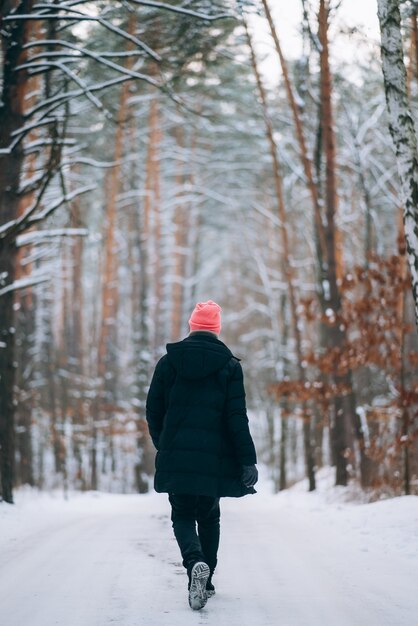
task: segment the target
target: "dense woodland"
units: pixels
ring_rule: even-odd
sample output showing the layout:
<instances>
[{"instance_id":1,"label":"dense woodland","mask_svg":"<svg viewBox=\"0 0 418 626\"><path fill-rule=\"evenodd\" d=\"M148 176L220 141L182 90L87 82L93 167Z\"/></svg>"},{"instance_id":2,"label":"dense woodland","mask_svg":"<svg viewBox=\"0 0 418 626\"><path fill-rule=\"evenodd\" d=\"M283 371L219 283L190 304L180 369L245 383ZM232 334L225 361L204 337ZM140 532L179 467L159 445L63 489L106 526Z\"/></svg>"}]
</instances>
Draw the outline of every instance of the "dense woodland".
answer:
<instances>
[{"instance_id":1,"label":"dense woodland","mask_svg":"<svg viewBox=\"0 0 418 626\"><path fill-rule=\"evenodd\" d=\"M13 503L13 488L25 484L45 488L147 492L152 484L154 454L144 419L145 399L153 367L167 344L188 334L187 318L197 300L215 299L223 308L222 338L243 361L251 429L256 439L260 462L266 465L277 491L307 476L307 489L315 489L315 472L323 465L334 465L337 485L356 481L373 496L418 492L418 166L415 118L418 110L418 2L410 0L375 0L381 28L381 46L371 46L362 32L337 27L340 1L302 0L300 31L303 54L290 62L281 40L281 25L271 0L60 1L6 0L1 3L0 202L0 470L2 499ZM364 52L360 66L333 57L333 43L351 37ZM260 24L268 31L270 55L281 71L278 86L267 73L258 35Z\"/></svg>"}]
</instances>

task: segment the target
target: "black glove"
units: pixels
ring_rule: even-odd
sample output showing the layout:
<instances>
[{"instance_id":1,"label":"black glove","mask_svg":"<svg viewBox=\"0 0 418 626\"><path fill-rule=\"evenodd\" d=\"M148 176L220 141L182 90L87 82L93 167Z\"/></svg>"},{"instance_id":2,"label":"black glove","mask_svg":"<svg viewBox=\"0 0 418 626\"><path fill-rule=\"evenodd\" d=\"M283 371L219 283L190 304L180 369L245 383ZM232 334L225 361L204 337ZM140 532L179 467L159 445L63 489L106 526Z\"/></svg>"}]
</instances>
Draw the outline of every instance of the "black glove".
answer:
<instances>
[{"instance_id":1,"label":"black glove","mask_svg":"<svg viewBox=\"0 0 418 626\"><path fill-rule=\"evenodd\" d=\"M258 471L255 464L248 466L243 466L242 476L241 474L242 481L247 488L251 488L257 483L258 479Z\"/></svg>"}]
</instances>

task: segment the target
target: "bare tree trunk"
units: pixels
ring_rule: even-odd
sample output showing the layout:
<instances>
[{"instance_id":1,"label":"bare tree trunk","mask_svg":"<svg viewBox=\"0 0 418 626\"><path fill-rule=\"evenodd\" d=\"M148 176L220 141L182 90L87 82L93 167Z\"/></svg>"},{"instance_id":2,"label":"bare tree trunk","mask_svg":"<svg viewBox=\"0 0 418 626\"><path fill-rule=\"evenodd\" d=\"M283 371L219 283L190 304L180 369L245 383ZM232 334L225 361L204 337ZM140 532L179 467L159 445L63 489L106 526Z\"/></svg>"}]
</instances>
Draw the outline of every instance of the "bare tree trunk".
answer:
<instances>
[{"instance_id":1,"label":"bare tree trunk","mask_svg":"<svg viewBox=\"0 0 418 626\"><path fill-rule=\"evenodd\" d=\"M105 206L104 262L102 286L102 309L98 345L98 357L97 370L100 387L96 400L92 405L93 411L93 419L106 419L106 414L115 403L117 367L117 322L119 290L118 285L118 264L116 250L117 209L117 199L121 189L122 179L121 162L123 155L125 128L128 115L129 84L125 82L122 87L120 92L116 131L114 140L113 157L115 164L111 170L107 180L106 208ZM93 489L97 488L98 475L97 471L96 444L98 440L97 428L93 425L92 438L93 443L92 452L92 481ZM128 32L131 36L135 29L136 17L132 13L128 26ZM126 69L131 69L133 62L133 58L129 56L125 63ZM107 445L112 448L111 435L112 429L110 427ZM127 46L128 52L134 47L130 40Z\"/></svg>"},{"instance_id":2,"label":"bare tree trunk","mask_svg":"<svg viewBox=\"0 0 418 626\"><path fill-rule=\"evenodd\" d=\"M280 449L279 472L279 490L281 491L287 488L287 480L288 428L289 421L288 412L288 399L285 397L280 400L280 409L282 413L281 424ZM286 317L286 304L287 294L282 294L280 301L280 309L283 326L281 341L281 349L284 355L288 348L288 325ZM287 361L284 361L283 370L284 377L288 374L288 368Z\"/></svg>"},{"instance_id":3,"label":"bare tree trunk","mask_svg":"<svg viewBox=\"0 0 418 626\"><path fill-rule=\"evenodd\" d=\"M184 173L184 161L181 154L177 165L176 180L177 193L176 194L176 205L174 211L174 225L175 231L174 254L174 271L172 291L172 329L171 333L173 342L179 340L181 336L182 330L184 299L184 288L186 261L187 230L186 211L182 197L184 193L185 174ZM185 149L184 140L184 131L181 127L177 127L175 131L175 135L177 142L177 150L180 152Z\"/></svg>"},{"instance_id":4,"label":"bare tree trunk","mask_svg":"<svg viewBox=\"0 0 418 626\"><path fill-rule=\"evenodd\" d=\"M33 351L36 322L35 315L35 300L32 288L28 286L23 292L17 291L15 298L16 349L15 358L17 365L15 386L17 395L16 412L16 447L19 461L16 471L16 479L22 484L34 485L34 473L32 447L32 411L34 394L30 384L33 376ZM31 253L31 245L19 249L16 264L16 279L29 278L32 271L32 263L27 261ZM41 88L40 76L32 76L27 78L23 95L27 107L33 106L37 98L36 94ZM35 200L35 192L31 191L21 198L19 204L19 217L23 216ZM37 155L33 154L28 156L25 169L27 178L30 179L36 175ZM33 22L31 32L33 38L41 38L42 34L39 22ZM39 135L39 129L34 129L28 135L28 141L34 141ZM25 61L29 60L26 50ZM25 104L21 103L22 110Z\"/></svg>"},{"instance_id":5,"label":"bare tree trunk","mask_svg":"<svg viewBox=\"0 0 418 626\"><path fill-rule=\"evenodd\" d=\"M322 179L323 133L323 124L322 105L319 101L318 112L318 119L315 137L314 157L313 158L318 189L318 200L323 206L323 196L322 189L319 183ZM322 318L319 322L319 327L318 331L319 337L319 344L321 353L325 353L329 342L328 337L329 326L324 322L326 316L327 302L324 285L329 284L328 273L328 264L326 264L320 278L322 284L319 290L319 298L322 314ZM333 465L335 465L335 452L332 445L331 438L331 406L328 402L328 406L322 405L316 409L322 412L322 420L317 414L315 418L315 424L319 425L320 431L323 427L322 424L326 424L329 436L328 440L330 448L328 453ZM327 372L319 371L319 377L321 382L324 386L329 382L330 376ZM318 234L315 228L316 247L318 251ZM305 5L303 1L304 10L305 12ZM320 433L316 432L317 437Z\"/></svg>"},{"instance_id":6,"label":"bare tree trunk","mask_svg":"<svg viewBox=\"0 0 418 626\"><path fill-rule=\"evenodd\" d=\"M147 271L153 275L153 281L148 283L150 291L150 300L149 304L154 322L153 338L149 337L154 355L162 340L161 299L162 292L161 255L160 175L159 168L159 148L161 141L161 134L158 96L156 93L151 100L148 119L148 141L146 163L145 197L144 206L144 222L145 230L148 234L147 249Z\"/></svg>"},{"instance_id":7,"label":"bare tree trunk","mask_svg":"<svg viewBox=\"0 0 418 626\"><path fill-rule=\"evenodd\" d=\"M409 264L411 272L413 297L415 305L415 317L418 325L418 158L417 141L414 124L408 102L406 82L406 71L404 61L399 0L378 0L378 13L381 35L381 50L383 74L386 100L389 116L389 128L395 148L398 171L400 179L404 213L403 217Z\"/></svg>"},{"instance_id":8,"label":"bare tree trunk","mask_svg":"<svg viewBox=\"0 0 418 626\"><path fill-rule=\"evenodd\" d=\"M83 341L84 337L83 328L83 313L84 309L83 286L82 280L83 274L83 258L84 242L83 237L75 237L72 243L71 249L72 267L71 285L72 293L72 318L71 341L71 357L75 360L78 374L83 374L84 370L84 356ZM79 201L75 200L72 204L70 227L75 229L83 226Z\"/></svg>"},{"instance_id":9,"label":"bare tree trunk","mask_svg":"<svg viewBox=\"0 0 418 626\"><path fill-rule=\"evenodd\" d=\"M14 69L21 63L24 45L29 37L30 25L24 20L17 20L1 32L3 62L2 91L0 102L0 150L6 150L0 157L0 214L4 223L17 219L19 212L19 188L24 157L23 147L21 142L14 145L13 149L7 151L13 140L13 133L19 130L24 124L24 95L26 90L27 72L22 70L18 72ZM8 290L15 279L17 256L17 249L13 238L0 238L0 289L1 294L0 319L0 467L1 495L4 501L13 503L14 458L14 409L13 398L15 373L14 360L14 321L13 308L14 298L13 291ZM16 16L31 13L33 0L22 0L2 4L0 8L0 19L13 11Z\"/></svg>"},{"instance_id":10,"label":"bare tree trunk","mask_svg":"<svg viewBox=\"0 0 418 626\"><path fill-rule=\"evenodd\" d=\"M34 364L33 350L36 321L35 320L35 302L31 287L15 295L15 317L14 322L16 329L15 359L17 366L15 382L16 394L16 411L15 415L16 427L16 449L18 461L16 467L16 484L27 484L33 486L35 483L34 479L32 445L32 411L34 394L30 384L33 376ZM20 248L17 261L16 274L17 279L30 276L31 263L23 264L24 258L23 250ZM28 205L25 201L20 208L20 215ZM25 251L27 256L30 252L26 247Z\"/></svg>"},{"instance_id":11,"label":"bare tree trunk","mask_svg":"<svg viewBox=\"0 0 418 626\"><path fill-rule=\"evenodd\" d=\"M198 202L191 200L186 207L186 211L184 225L184 243L186 251L184 262L184 277L183 298L181 326L187 333L189 316L195 305L197 282L195 278L198 274L200 259L201 238L202 232L202 219L201 210ZM198 131L195 125L192 130L192 156L190 166L190 177L188 181L191 189L195 189L199 185L198 178L198 171L197 159L195 152L197 143Z\"/></svg>"},{"instance_id":12,"label":"bare tree trunk","mask_svg":"<svg viewBox=\"0 0 418 626\"><path fill-rule=\"evenodd\" d=\"M417 16L418 8L414 8L411 15L410 20L410 26L411 32L410 32L409 55L409 62L407 70L407 92L409 98L411 94L411 85L414 79L418 82L418 27Z\"/></svg>"},{"instance_id":13,"label":"bare tree trunk","mask_svg":"<svg viewBox=\"0 0 418 626\"><path fill-rule=\"evenodd\" d=\"M403 478L405 495L410 495L411 491L410 487L411 479L410 448L413 443L410 439L410 406L404 401L407 384L407 376L406 365L407 361L406 350L406 326L407 322L406 315L407 293L405 289L399 296L397 313L399 333L398 332L399 358L400 367L399 374L399 386L400 390L399 399L399 410L401 414L401 432L400 441L403 452ZM400 272L400 277L403 284L407 284L408 272L408 267L405 247L403 243L403 212L401 207L399 211L399 233L398 240L399 254L401 259Z\"/></svg>"},{"instance_id":14,"label":"bare tree trunk","mask_svg":"<svg viewBox=\"0 0 418 626\"><path fill-rule=\"evenodd\" d=\"M418 82L418 20L417 16L418 12L418 8L415 8L413 13L411 17L412 31L411 35L411 39L413 42L413 49L415 54L415 58L411 58L411 66L415 65L415 73L412 74L415 76L415 80Z\"/></svg>"},{"instance_id":15,"label":"bare tree trunk","mask_svg":"<svg viewBox=\"0 0 418 626\"><path fill-rule=\"evenodd\" d=\"M158 106L154 97L151 102L148 117L149 135L145 170L145 196L141 216L135 211L132 218L134 223L135 243L138 255L139 270L135 280L135 301L136 312L134 317L135 327L136 376L137 404L137 440L138 460L135 466L135 480L138 493L148 492L148 485L145 479L145 475L149 469L149 460L151 455L148 430L144 427L146 396L146 392L149 379L151 356L152 331L150 325L151 298L150 269L151 261L155 247L155 237L158 231L155 227L154 200L154 168L156 156L155 150L156 146L155 127L158 114Z\"/></svg>"},{"instance_id":16,"label":"bare tree trunk","mask_svg":"<svg viewBox=\"0 0 418 626\"><path fill-rule=\"evenodd\" d=\"M412 30L411 39L413 40L413 44L415 55L415 59L411 59L411 64L415 63L415 78L418 82L418 20L417 16L418 12L418 8L415 8L413 13L411 17L412 25Z\"/></svg>"},{"instance_id":17,"label":"bare tree trunk","mask_svg":"<svg viewBox=\"0 0 418 626\"><path fill-rule=\"evenodd\" d=\"M46 326L46 335L45 340L47 365L46 370L48 397L47 403L49 410L51 435L54 459L54 465L55 473L62 473L62 468L64 456L63 442L58 423L57 394L57 387L55 377L55 373L57 369L57 365L55 361L55 348L52 327L52 322L51 318L52 312L48 310ZM45 306L51 306L46 301Z\"/></svg>"},{"instance_id":18,"label":"bare tree trunk","mask_svg":"<svg viewBox=\"0 0 418 626\"><path fill-rule=\"evenodd\" d=\"M321 44L320 64L321 70L321 96L322 130L326 164L325 185L326 227L326 241L328 270L327 274L329 291L326 305L332 315L329 315L330 325L327 333L330 350L337 349L337 355L341 352L346 341L345 328L341 326L340 318L341 310L341 298L338 286L338 267L335 220L337 205L335 140L332 101L331 73L329 63L328 34L328 17L329 9L327 0L320 0L319 15L319 37ZM337 392L334 403L334 424L333 433L334 455L336 466L336 485L346 485L348 481L347 463L350 453L350 435L355 419L355 401L352 389L351 372L340 372L339 358L337 356L334 365L334 381L337 386L345 388L345 392Z\"/></svg>"},{"instance_id":19,"label":"bare tree trunk","mask_svg":"<svg viewBox=\"0 0 418 626\"><path fill-rule=\"evenodd\" d=\"M305 372L302 366L303 357L301 343L301 336L297 313L297 301L293 281L293 273L291 268L289 244L287 226L288 221L285 209L282 186L281 167L278 159L276 142L274 136L274 131L268 110L266 93L262 82L253 45L247 24L244 20L247 39L251 54L251 61L259 92L263 110L263 114L273 165L273 170L278 214L281 224L281 232L284 262L284 271L286 282L288 287L289 303L291 313L292 329L295 342L298 376L300 381L305 381ZM305 459L310 492L315 489L314 461L311 442L311 425L310 414L305 401L303 405Z\"/></svg>"},{"instance_id":20,"label":"bare tree trunk","mask_svg":"<svg viewBox=\"0 0 418 626\"><path fill-rule=\"evenodd\" d=\"M84 311L83 285L82 281L83 273L83 258L84 242L83 237L75 237L71 246L71 297L72 303L71 312L70 338L68 347L70 360L68 367L77 386L78 392L75 397L70 399L73 409L72 422L78 427L72 434L72 447L77 466L76 478L80 483L82 489L87 488L82 465L82 448L83 429L85 425L84 404L84 389L85 385L84 378L85 370L84 347L83 317ZM81 211L78 198L72 204L70 228L78 228L82 227Z\"/></svg>"},{"instance_id":21,"label":"bare tree trunk","mask_svg":"<svg viewBox=\"0 0 418 626\"><path fill-rule=\"evenodd\" d=\"M148 256L149 234L149 222L145 215L145 200L144 206L140 207L135 203L131 208L130 221L131 235L130 239L132 263L132 309L133 351L135 362L135 388L137 455L137 461L135 465L135 479L137 493L146 493L149 489L147 478L153 471L153 451L145 419L145 408L150 366L150 349L149 340L150 336L149 319L149 269ZM137 177L137 168L133 168L132 175L134 181ZM131 132L130 139L134 145L136 141L135 134Z\"/></svg>"},{"instance_id":22,"label":"bare tree trunk","mask_svg":"<svg viewBox=\"0 0 418 626\"><path fill-rule=\"evenodd\" d=\"M155 115L156 133L155 160L153 167L154 172L153 177L154 218L154 232L155 250L154 266L155 296L155 316L154 349L157 354L163 344L164 346L166 321L164 317L163 296L163 270L165 250L163 249L164 239L162 229L162 217L161 200L159 155L157 151L161 143L161 138L160 117L157 97L155 103L156 114Z\"/></svg>"},{"instance_id":23,"label":"bare tree trunk","mask_svg":"<svg viewBox=\"0 0 418 626\"><path fill-rule=\"evenodd\" d=\"M279 469L279 491L285 490L287 487L287 457L288 435L288 417L284 416L281 420L280 452ZM283 399L282 404L286 403L286 399Z\"/></svg>"},{"instance_id":24,"label":"bare tree trunk","mask_svg":"<svg viewBox=\"0 0 418 626\"><path fill-rule=\"evenodd\" d=\"M15 360L17 369L15 374L16 404L15 418L16 426L16 450L17 454L16 475L16 484L25 484L34 485L31 426L32 417L33 395L30 384L33 373L33 350L35 326L35 314L34 297L29 286L22 292L16 294L14 303L15 315L14 323L16 328ZM18 251L16 270L16 280L30 276L31 263L23 263L31 251L26 248ZM24 198L18 214L22 215L29 205L32 196ZM29 165L28 170L29 177L34 174L34 168Z\"/></svg>"}]
</instances>

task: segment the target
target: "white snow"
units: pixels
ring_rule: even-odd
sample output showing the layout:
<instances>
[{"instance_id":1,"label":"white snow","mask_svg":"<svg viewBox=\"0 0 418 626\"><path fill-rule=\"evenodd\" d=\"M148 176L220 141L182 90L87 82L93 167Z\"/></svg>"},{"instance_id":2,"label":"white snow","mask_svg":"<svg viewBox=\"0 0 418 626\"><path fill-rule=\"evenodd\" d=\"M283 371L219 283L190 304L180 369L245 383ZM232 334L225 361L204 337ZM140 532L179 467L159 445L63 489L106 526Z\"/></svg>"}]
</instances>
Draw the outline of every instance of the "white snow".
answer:
<instances>
[{"instance_id":1,"label":"white snow","mask_svg":"<svg viewBox=\"0 0 418 626\"><path fill-rule=\"evenodd\" d=\"M350 490L331 488L322 479L318 493L307 494L305 483L276 496L261 487L259 494L241 499L223 499L219 564L214 579L217 592L201 612L193 612L188 607L186 578L172 532L166 495L120 495L100 493L70 494L68 501L59 493L39 493L23 490L17 492L15 506L0 503L0 623L5 626L104 626L108 624L127 626L186 626L198 624L228 626L416 626L418 610L418 497L412 496L365 504L342 502Z\"/></svg>"}]
</instances>

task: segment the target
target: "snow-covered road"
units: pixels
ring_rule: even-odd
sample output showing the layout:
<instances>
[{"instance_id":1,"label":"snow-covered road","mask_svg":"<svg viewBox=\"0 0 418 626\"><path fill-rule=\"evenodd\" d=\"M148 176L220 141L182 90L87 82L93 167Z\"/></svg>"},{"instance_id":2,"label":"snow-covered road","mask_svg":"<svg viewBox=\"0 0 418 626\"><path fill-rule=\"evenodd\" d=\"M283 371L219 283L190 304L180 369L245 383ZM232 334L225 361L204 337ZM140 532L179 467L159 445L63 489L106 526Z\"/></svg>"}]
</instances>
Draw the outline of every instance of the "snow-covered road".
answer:
<instances>
[{"instance_id":1,"label":"snow-covered road","mask_svg":"<svg viewBox=\"0 0 418 626\"><path fill-rule=\"evenodd\" d=\"M325 504L318 495L291 492L275 496L262 494L238 500L222 500L222 532L218 571L214 577L217 593L201 612L192 612L187 605L186 578L172 533L166 496L154 494L148 496L95 494L72 495L67 502L56 495L18 495L16 507L0 504L0 625L5 626L102 626L118 624L122 626L185 626L201 624L219 626L415 626L418 622L418 497L409 497L367 505Z\"/></svg>"}]
</instances>

